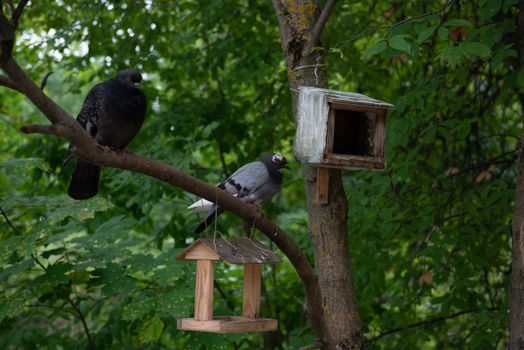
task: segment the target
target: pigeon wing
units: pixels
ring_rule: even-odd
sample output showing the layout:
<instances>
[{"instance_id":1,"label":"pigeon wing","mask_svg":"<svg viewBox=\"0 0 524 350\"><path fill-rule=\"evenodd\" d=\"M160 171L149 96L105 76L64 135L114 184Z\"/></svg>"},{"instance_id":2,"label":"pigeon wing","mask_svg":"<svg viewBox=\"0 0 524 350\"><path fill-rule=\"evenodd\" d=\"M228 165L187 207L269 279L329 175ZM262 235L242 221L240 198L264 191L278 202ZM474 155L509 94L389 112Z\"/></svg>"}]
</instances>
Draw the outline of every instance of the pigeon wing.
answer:
<instances>
[{"instance_id":1,"label":"pigeon wing","mask_svg":"<svg viewBox=\"0 0 524 350\"><path fill-rule=\"evenodd\" d=\"M96 124L100 111L104 96L104 91L103 82L93 87L89 92L85 99L81 109L76 119L79 124L86 130L91 137L95 138L98 131ZM66 166L73 157L74 146L70 145L68 150L68 154L62 166Z\"/></svg>"},{"instance_id":2,"label":"pigeon wing","mask_svg":"<svg viewBox=\"0 0 524 350\"><path fill-rule=\"evenodd\" d=\"M261 161L256 161L244 165L240 168L227 179L218 185L218 187L232 195L236 195L240 199L246 198L256 192L269 181L269 174L265 165Z\"/></svg>"}]
</instances>

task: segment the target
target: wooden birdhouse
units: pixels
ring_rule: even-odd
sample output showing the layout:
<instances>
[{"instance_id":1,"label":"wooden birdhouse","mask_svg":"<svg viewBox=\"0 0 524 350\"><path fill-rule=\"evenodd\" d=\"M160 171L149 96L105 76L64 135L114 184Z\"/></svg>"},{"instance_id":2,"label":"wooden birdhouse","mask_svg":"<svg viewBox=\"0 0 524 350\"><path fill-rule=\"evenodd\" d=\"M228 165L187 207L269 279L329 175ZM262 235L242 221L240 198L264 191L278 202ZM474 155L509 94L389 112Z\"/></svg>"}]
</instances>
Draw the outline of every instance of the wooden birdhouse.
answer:
<instances>
[{"instance_id":1,"label":"wooden birdhouse","mask_svg":"<svg viewBox=\"0 0 524 350\"><path fill-rule=\"evenodd\" d=\"M277 330L278 320L259 317L261 280L261 269L263 263L277 263L281 261L275 254L258 241L253 239L241 238L226 239L220 238L202 238L196 241L177 256L177 260L196 260L196 278L194 318L177 319L177 329L186 330L225 333L263 331ZM214 263L221 260L231 264L242 264L244 268L243 291L243 310L241 316L213 316Z\"/></svg>"},{"instance_id":2,"label":"wooden birdhouse","mask_svg":"<svg viewBox=\"0 0 524 350\"><path fill-rule=\"evenodd\" d=\"M384 169L386 165L384 154L384 148L386 129L386 120L387 110L393 108L391 104L374 99L361 94L302 86L299 88L298 117L298 124L294 147L294 153L299 161L322 167L352 169Z\"/></svg>"}]
</instances>

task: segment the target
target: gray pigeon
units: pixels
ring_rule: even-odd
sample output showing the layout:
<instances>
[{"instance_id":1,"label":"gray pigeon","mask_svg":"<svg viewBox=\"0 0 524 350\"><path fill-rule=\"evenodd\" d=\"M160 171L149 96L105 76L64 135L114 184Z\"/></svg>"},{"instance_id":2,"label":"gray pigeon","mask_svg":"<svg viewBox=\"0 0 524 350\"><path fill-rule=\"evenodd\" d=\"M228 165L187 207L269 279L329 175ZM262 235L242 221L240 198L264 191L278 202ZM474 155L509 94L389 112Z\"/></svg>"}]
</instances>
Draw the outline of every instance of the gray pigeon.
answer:
<instances>
[{"instance_id":1,"label":"gray pigeon","mask_svg":"<svg viewBox=\"0 0 524 350\"><path fill-rule=\"evenodd\" d=\"M98 84L90 90L84 102L81 110L77 118L78 123L101 145L118 150L122 150L131 142L142 126L146 111L146 97L139 87L142 77L139 73L133 70L125 70L120 72L116 78L110 79ZM97 194L101 167L78 160L67 192L73 199L89 199ZM69 154L65 161L64 165L73 157L74 146L70 146Z\"/></svg>"},{"instance_id":2,"label":"gray pigeon","mask_svg":"<svg viewBox=\"0 0 524 350\"><path fill-rule=\"evenodd\" d=\"M246 164L240 168L228 178L217 185L218 188L238 198L244 202L257 208L270 199L279 191L283 180L283 170L289 168L286 158L279 154L264 155L260 160ZM200 212L208 208L206 218L197 227L194 231L197 234L205 230L224 210L213 203L203 199L200 199L187 208L195 212Z\"/></svg>"}]
</instances>

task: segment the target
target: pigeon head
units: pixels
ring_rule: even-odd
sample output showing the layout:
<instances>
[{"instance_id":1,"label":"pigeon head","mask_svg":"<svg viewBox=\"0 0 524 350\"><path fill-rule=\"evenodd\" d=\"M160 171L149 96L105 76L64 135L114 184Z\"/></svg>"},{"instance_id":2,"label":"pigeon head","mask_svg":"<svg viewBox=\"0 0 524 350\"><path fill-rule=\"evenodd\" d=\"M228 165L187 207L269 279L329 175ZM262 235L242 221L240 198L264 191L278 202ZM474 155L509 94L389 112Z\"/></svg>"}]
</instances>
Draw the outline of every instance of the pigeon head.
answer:
<instances>
[{"instance_id":1,"label":"pigeon head","mask_svg":"<svg viewBox=\"0 0 524 350\"><path fill-rule=\"evenodd\" d=\"M266 155L261 158L261 160L268 168L281 172L285 169L290 169L286 158L280 154L276 153Z\"/></svg>"},{"instance_id":2,"label":"pigeon head","mask_svg":"<svg viewBox=\"0 0 524 350\"><path fill-rule=\"evenodd\" d=\"M132 70L122 70L124 71L120 71L117 77L119 79L123 80L128 84L138 87L139 86L141 81L142 81L142 77L140 73L138 71Z\"/></svg>"}]
</instances>

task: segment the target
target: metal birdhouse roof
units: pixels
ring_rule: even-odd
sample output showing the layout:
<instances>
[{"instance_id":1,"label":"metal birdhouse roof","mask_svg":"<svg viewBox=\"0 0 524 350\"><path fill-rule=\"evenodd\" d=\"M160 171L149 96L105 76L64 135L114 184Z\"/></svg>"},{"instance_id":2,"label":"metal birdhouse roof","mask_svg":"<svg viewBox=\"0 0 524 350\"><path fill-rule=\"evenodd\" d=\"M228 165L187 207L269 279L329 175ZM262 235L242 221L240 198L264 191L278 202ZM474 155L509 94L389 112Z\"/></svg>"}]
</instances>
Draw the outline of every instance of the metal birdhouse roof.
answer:
<instances>
[{"instance_id":1,"label":"metal birdhouse roof","mask_svg":"<svg viewBox=\"0 0 524 350\"><path fill-rule=\"evenodd\" d=\"M299 86L298 89L302 95L308 96L324 96L328 102L332 102L366 106L371 106L379 108L390 109L394 107L392 104L372 98L362 94L351 92L332 90L313 87L303 86Z\"/></svg>"},{"instance_id":2,"label":"metal birdhouse roof","mask_svg":"<svg viewBox=\"0 0 524 350\"><path fill-rule=\"evenodd\" d=\"M229 239L219 238L201 238L183 251L177 256L177 260L222 260L232 264L251 264L274 263L281 262L281 259L272 251L267 248L260 242L254 239L242 238L233 238Z\"/></svg>"}]
</instances>

